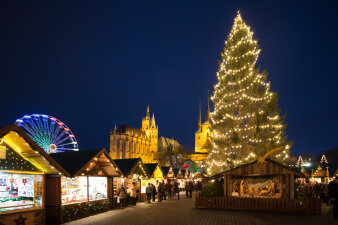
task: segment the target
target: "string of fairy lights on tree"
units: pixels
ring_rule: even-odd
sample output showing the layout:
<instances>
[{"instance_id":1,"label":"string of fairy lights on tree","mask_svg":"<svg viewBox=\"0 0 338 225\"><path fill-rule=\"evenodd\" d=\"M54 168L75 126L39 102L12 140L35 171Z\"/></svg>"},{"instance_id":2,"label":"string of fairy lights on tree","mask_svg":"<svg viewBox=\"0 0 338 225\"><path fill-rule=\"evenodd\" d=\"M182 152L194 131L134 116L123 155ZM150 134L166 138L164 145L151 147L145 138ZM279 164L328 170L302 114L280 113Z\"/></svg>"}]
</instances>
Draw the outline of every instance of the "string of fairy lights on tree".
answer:
<instances>
[{"instance_id":1,"label":"string of fairy lights on tree","mask_svg":"<svg viewBox=\"0 0 338 225\"><path fill-rule=\"evenodd\" d=\"M211 114L212 130L212 140L213 146L205 162L208 174L214 174L254 160L259 156L263 155L272 148L284 145L284 149L271 155L270 158L280 162L285 161L289 156L289 149L292 145L286 141L285 132L284 116L280 116L280 111L278 107L278 97L277 93L270 91L270 82L266 82L267 76L267 71L260 72L256 67L256 64L260 51L257 40L253 40L253 33L243 20L239 12L238 13L231 31L225 43L225 47L217 74L218 82L214 87L214 92L212 98L214 105L214 110Z\"/></svg>"},{"instance_id":2,"label":"string of fairy lights on tree","mask_svg":"<svg viewBox=\"0 0 338 225\"><path fill-rule=\"evenodd\" d=\"M321 164L325 163L328 164L328 163L327 159L325 155L322 155L320 162Z\"/></svg>"}]
</instances>

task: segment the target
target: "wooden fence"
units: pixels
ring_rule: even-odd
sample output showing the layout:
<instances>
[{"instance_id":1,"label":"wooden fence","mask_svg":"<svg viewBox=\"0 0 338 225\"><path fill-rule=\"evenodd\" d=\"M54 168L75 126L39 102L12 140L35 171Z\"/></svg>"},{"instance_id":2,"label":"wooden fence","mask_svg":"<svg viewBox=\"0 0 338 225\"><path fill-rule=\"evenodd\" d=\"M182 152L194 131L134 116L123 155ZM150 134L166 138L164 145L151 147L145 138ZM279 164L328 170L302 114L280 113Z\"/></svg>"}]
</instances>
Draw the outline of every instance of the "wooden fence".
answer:
<instances>
[{"instance_id":1,"label":"wooden fence","mask_svg":"<svg viewBox=\"0 0 338 225\"><path fill-rule=\"evenodd\" d=\"M309 214L315 214L319 215L321 212L321 199L310 199L302 200L279 198L281 199L265 198L260 198L238 197L206 197L196 196L195 203L195 208L206 209L218 209L241 210L257 210L262 211L285 212L291 212Z\"/></svg>"}]
</instances>

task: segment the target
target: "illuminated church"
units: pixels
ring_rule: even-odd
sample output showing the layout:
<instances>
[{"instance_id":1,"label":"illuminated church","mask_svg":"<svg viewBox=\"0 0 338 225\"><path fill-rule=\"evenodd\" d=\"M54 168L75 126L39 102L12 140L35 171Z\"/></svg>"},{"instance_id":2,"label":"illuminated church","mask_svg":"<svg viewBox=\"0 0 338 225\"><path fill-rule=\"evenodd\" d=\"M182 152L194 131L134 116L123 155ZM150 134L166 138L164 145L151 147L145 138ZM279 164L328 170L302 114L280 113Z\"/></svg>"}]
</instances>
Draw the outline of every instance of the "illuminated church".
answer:
<instances>
[{"instance_id":1,"label":"illuminated church","mask_svg":"<svg viewBox=\"0 0 338 225\"><path fill-rule=\"evenodd\" d=\"M205 121L202 125L201 120L201 105L200 103L199 110L199 114L197 130L195 133L195 146L194 153L190 155L191 160L192 160L200 164L201 164L203 160L207 157L209 150L210 149L212 145L211 140L211 129L210 116L209 95L208 96L207 106L206 119Z\"/></svg>"},{"instance_id":2,"label":"illuminated church","mask_svg":"<svg viewBox=\"0 0 338 225\"><path fill-rule=\"evenodd\" d=\"M142 125L140 129L129 126L125 124L121 125L119 129L114 128L110 135L110 156L114 159L121 159L136 158L140 157L144 163L154 163L158 162L158 127L155 122L155 118L154 113L150 119L149 107L148 105L146 116L142 120Z\"/></svg>"}]
</instances>

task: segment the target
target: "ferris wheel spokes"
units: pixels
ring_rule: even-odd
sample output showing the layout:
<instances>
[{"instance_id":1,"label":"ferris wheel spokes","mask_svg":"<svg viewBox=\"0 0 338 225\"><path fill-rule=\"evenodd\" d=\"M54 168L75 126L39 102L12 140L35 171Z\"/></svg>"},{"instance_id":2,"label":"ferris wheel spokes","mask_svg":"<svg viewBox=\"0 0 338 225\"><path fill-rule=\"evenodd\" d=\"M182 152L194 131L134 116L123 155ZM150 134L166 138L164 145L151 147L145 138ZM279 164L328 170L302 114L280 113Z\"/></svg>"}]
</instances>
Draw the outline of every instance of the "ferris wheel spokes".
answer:
<instances>
[{"instance_id":1,"label":"ferris wheel spokes","mask_svg":"<svg viewBox=\"0 0 338 225\"><path fill-rule=\"evenodd\" d=\"M48 153L62 152L65 151L78 151L78 144L73 133L71 131L64 123L54 117L43 114L33 114L31 115L26 115L21 118L16 120L16 124L22 128L34 141Z\"/></svg>"}]
</instances>

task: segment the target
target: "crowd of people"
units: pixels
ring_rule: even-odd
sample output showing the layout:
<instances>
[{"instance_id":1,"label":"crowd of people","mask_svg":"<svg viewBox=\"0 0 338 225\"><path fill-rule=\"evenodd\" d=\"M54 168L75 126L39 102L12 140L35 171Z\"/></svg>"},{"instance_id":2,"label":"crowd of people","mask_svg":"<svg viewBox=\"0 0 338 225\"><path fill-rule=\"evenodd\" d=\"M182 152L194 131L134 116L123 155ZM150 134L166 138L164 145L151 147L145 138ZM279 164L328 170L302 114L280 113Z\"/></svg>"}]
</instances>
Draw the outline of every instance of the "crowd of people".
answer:
<instances>
[{"instance_id":1,"label":"crowd of people","mask_svg":"<svg viewBox=\"0 0 338 225\"><path fill-rule=\"evenodd\" d=\"M297 185L299 193L300 192L305 193L309 195L310 197L320 199L325 203L329 205L333 205L333 211L335 219L338 219L338 176L334 178L329 184L322 182L320 183L316 181L310 182L311 181L307 180L304 182L302 182Z\"/></svg>"},{"instance_id":2,"label":"crowd of people","mask_svg":"<svg viewBox=\"0 0 338 225\"><path fill-rule=\"evenodd\" d=\"M184 182L184 188L176 181L178 180L163 180L161 181L157 181L155 185L149 182L147 185L145 190L146 194L146 199L147 203L155 202L157 196L157 202L161 202L164 200L170 200L177 197L178 201L180 198L180 193L185 188L186 194L186 198L192 198L193 191L197 192L202 189L202 182L193 182L192 180ZM130 196L128 196L125 185L121 185L118 191L118 197L117 202L122 210L127 204L127 198L133 206L137 204L140 188L133 181L130 191Z\"/></svg>"}]
</instances>

